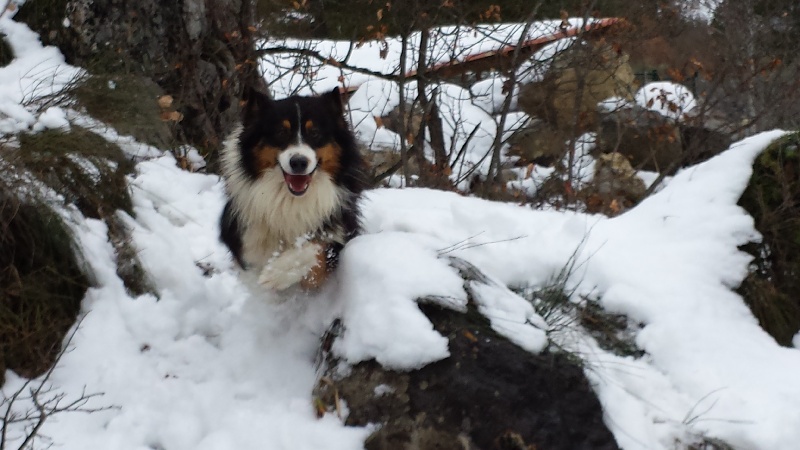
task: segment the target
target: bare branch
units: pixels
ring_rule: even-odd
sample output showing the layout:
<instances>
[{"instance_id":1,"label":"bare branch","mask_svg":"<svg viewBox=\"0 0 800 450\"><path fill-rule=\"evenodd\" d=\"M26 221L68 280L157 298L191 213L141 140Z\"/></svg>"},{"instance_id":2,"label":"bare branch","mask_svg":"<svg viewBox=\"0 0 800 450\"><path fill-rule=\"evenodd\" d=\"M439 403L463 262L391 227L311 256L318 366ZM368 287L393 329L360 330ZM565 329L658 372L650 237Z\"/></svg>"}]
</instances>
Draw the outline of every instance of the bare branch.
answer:
<instances>
[{"instance_id":1,"label":"bare branch","mask_svg":"<svg viewBox=\"0 0 800 450\"><path fill-rule=\"evenodd\" d=\"M318 51L306 48L302 48L283 46L278 46L274 47L270 47L257 50L258 56L277 54L293 54L312 58L324 64L346 69L351 71L376 77L381 79L393 81L397 79L397 75L393 74L388 74L352 65L345 60L338 60L329 56L325 56Z\"/></svg>"},{"instance_id":2,"label":"bare branch","mask_svg":"<svg viewBox=\"0 0 800 450\"><path fill-rule=\"evenodd\" d=\"M116 408L112 406L90 407L85 406L93 399L103 396L102 392L87 394L85 385L78 397L67 402L68 394L56 391L49 381L59 362L69 349L84 317L83 315L77 321L56 358L54 363L41 378L34 380L28 380L8 398L4 397L0 405L6 407L2 420L2 429L0 429L0 450L5 450L11 438L7 435L11 424L26 424L23 439L17 450L24 450L32 446L36 438L41 437L41 429L49 418L56 414L76 412L93 413ZM21 413L14 413L13 408L18 402L23 400L31 402L32 406Z\"/></svg>"},{"instance_id":3,"label":"bare branch","mask_svg":"<svg viewBox=\"0 0 800 450\"><path fill-rule=\"evenodd\" d=\"M544 2L540 0L534 7L526 19L525 24L514 49L512 55L508 77L508 91L504 100L500 116L498 123L492 150L492 156L487 179L494 181L500 181L500 156L502 145L502 138L506 120L511 107L514 91L517 81L517 67L523 44L527 39L528 34L532 26L540 8Z\"/></svg>"}]
</instances>

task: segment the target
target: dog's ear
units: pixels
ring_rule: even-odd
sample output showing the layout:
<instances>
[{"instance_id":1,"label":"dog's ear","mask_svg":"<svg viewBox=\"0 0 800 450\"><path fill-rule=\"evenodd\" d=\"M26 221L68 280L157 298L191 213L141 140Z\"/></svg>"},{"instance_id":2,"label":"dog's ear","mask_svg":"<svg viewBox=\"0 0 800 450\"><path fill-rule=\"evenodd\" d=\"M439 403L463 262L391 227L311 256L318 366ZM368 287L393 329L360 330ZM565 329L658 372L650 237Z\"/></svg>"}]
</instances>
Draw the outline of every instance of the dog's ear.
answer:
<instances>
[{"instance_id":1,"label":"dog's ear","mask_svg":"<svg viewBox=\"0 0 800 450\"><path fill-rule=\"evenodd\" d=\"M248 89L243 95L243 103L241 111L241 119L244 124L248 124L257 119L256 118L273 107L273 100L266 94L253 89Z\"/></svg>"},{"instance_id":2,"label":"dog's ear","mask_svg":"<svg viewBox=\"0 0 800 450\"><path fill-rule=\"evenodd\" d=\"M334 112L339 116L344 115L344 108L342 96L338 87L335 87L334 89L327 93L322 96L324 100L328 103Z\"/></svg>"}]
</instances>

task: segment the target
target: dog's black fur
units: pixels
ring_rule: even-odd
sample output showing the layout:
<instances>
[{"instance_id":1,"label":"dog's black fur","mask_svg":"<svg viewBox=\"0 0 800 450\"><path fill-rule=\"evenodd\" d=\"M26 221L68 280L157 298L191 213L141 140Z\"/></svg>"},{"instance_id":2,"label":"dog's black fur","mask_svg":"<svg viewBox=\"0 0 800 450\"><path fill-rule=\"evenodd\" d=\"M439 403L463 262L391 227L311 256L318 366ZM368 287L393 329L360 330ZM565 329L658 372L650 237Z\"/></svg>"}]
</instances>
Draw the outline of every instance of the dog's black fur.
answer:
<instances>
[{"instance_id":1,"label":"dog's black fur","mask_svg":"<svg viewBox=\"0 0 800 450\"><path fill-rule=\"evenodd\" d=\"M253 93L244 107L241 126L227 140L222 156L222 171L225 178L229 199L222 213L220 238L242 268L259 270L258 266L269 265L269 259L295 245L294 240L305 237L321 246L327 270L332 270L337 265L339 252L361 229L358 200L366 186L364 164L353 135L344 117L344 110L338 88L321 96L294 96L275 101L262 94Z\"/></svg>"}]
</instances>

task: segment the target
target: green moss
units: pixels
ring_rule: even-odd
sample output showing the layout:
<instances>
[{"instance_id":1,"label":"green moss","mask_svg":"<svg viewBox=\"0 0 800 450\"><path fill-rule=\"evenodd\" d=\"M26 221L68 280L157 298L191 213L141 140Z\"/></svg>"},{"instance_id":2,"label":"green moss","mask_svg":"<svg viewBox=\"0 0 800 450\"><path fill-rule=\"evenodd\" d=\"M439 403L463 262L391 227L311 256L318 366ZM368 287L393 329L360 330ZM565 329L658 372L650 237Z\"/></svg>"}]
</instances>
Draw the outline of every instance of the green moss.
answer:
<instances>
[{"instance_id":1,"label":"green moss","mask_svg":"<svg viewBox=\"0 0 800 450\"><path fill-rule=\"evenodd\" d=\"M62 195L65 202L76 206L85 216L104 220L108 227L108 238L116 250L119 276L132 296L155 292L137 256L119 211L134 214L126 176L133 172L134 165L118 146L85 129L73 126L69 131L48 130L40 133L19 135L19 148L2 148L4 169L12 168L31 177L0 177L0 375L6 367L26 376L36 376L51 366L57 356L66 332L74 323L89 282L82 269L82 258L67 227L47 203L37 198L38 189L25 180L31 179L47 186Z\"/></svg>"},{"instance_id":2,"label":"green moss","mask_svg":"<svg viewBox=\"0 0 800 450\"><path fill-rule=\"evenodd\" d=\"M18 166L23 167L44 183L64 196L65 200L76 205L86 217L103 218L120 209L132 214L132 204L125 176L133 171L133 164L124 154L118 146L87 130L74 126L70 131L49 130L35 134L24 134L19 136L20 147L14 156Z\"/></svg>"},{"instance_id":3,"label":"green moss","mask_svg":"<svg viewBox=\"0 0 800 450\"><path fill-rule=\"evenodd\" d=\"M108 236L116 251L118 264L117 272L130 294L136 296L156 292L138 259L136 250L131 244L127 229L115 213L121 210L133 216L132 202L129 191L126 176L133 172L134 165L124 154L118 146L87 130L74 126L69 132L50 130L37 134L20 136L20 148L16 160L18 165L23 167L41 181L63 196L66 202L73 204L87 217L103 219L108 227Z\"/></svg>"},{"instance_id":4,"label":"green moss","mask_svg":"<svg viewBox=\"0 0 800 450\"><path fill-rule=\"evenodd\" d=\"M132 75L93 75L73 91L80 107L84 108L89 115L112 126L121 134L133 136L137 140L162 149L172 148L176 145L172 125L176 122L166 122L161 119L161 111L157 102L164 93L157 84L148 78Z\"/></svg>"},{"instance_id":5,"label":"green moss","mask_svg":"<svg viewBox=\"0 0 800 450\"><path fill-rule=\"evenodd\" d=\"M739 290L764 329L772 335L780 344L791 345L792 338L800 329L800 252L800 133L794 133L783 137L772 144L756 159L753 176L739 203L754 218L756 227L763 237L761 243L745 245L744 249L754 257L750 273Z\"/></svg>"},{"instance_id":6,"label":"green moss","mask_svg":"<svg viewBox=\"0 0 800 450\"><path fill-rule=\"evenodd\" d=\"M37 202L20 202L9 187L3 185L0 189L0 365L28 377L39 375L53 364L59 352L65 334L73 324L80 309L80 303L89 285L89 281L84 274L69 231L60 218L45 205ZM0 372L1 384L3 372Z\"/></svg>"}]
</instances>

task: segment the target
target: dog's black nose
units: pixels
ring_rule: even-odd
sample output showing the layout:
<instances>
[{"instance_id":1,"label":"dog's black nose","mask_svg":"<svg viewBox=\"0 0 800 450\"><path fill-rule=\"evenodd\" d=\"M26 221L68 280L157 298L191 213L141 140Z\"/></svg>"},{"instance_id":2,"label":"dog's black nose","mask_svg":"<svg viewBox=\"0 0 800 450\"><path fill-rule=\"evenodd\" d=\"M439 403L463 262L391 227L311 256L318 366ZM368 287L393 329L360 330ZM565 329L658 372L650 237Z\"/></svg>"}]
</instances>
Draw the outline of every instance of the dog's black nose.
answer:
<instances>
[{"instance_id":1,"label":"dog's black nose","mask_svg":"<svg viewBox=\"0 0 800 450\"><path fill-rule=\"evenodd\" d=\"M289 164L291 169L293 173L298 174L302 174L308 169L309 161L307 157L300 155L295 155L290 158Z\"/></svg>"}]
</instances>

